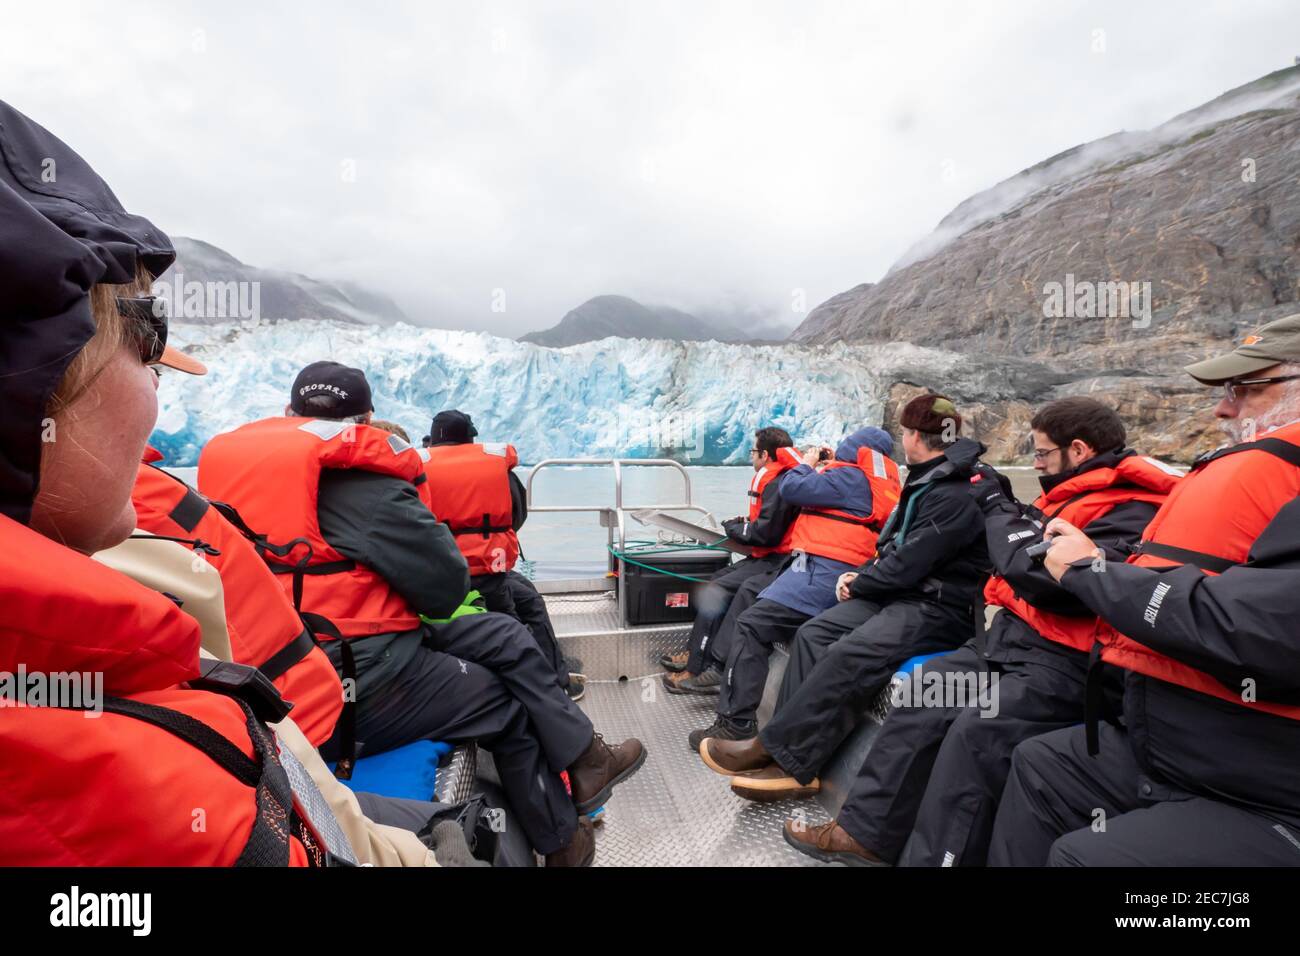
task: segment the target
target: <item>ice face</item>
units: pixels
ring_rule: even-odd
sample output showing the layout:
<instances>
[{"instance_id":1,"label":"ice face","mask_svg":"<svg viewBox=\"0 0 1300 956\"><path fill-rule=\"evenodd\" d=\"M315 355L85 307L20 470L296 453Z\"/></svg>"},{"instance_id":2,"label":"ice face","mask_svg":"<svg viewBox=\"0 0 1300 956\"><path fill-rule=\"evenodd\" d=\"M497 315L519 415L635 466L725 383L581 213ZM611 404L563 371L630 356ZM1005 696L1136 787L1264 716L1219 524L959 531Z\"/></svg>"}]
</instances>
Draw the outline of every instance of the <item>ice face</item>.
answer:
<instances>
[{"instance_id":1,"label":"ice face","mask_svg":"<svg viewBox=\"0 0 1300 956\"><path fill-rule=\"evenodd\" d=\"M961 361L957 354L903 344L864 346L765 346L611 338L555 350L480 333L397 326L381 328L307 320L251 325L177 325L170 340L200 358L211 370L204 378L166 373L160 388L160 416L152 441L173 465L195 464L202 445L212 436L258 418L282 414L295 373L310 362L328 358L365 370L372 388L376 417L400 422L417 444L437 410L457 408L473 416L481 441L511 441L526 464L553 457L669 457L692 464L747 464L754 429L770 425L785 428L799 444L818 442L831 445L863 424L879 425L886 393L900 368L923 368L941 379Z\"/></svg>"}]
</instances>

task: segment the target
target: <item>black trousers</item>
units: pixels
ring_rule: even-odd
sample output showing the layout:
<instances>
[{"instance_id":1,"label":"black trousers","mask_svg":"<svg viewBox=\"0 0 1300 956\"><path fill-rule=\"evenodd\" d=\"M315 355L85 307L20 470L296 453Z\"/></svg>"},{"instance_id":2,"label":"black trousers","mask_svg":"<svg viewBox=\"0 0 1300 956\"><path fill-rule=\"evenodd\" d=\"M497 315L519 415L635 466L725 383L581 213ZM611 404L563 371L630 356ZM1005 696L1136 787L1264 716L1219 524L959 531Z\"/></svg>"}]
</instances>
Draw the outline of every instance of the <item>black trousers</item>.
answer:
<instances>
[{"instance_id":1,"label":"black trousers","mask_svg":"<svg viewBox=\"0 0 1300 956\"><path fill-rule=\"evenodd\" d=\"M458 743L474 741L491 752L512 811L536 851L545 855L567 846L577 825L576 810L559 775L588 748L594 732L590 721L557 685L551 665L543 657L526 628L509 616L490 613L462 617L446 624L427 628L423 642L400 668L387 673L380 687L366 681L365 674L358 674L358 684L366 689L358 698L357 733L362 755L384 752L423 738Z\"/></svg>"},{"instance_id":2,"label":"black trousers","mask_svg":"<svg viewBox=\"0 0 1300 956\"><path fill-rule=\"evenodd\" d=\"M864 715L866 707L889 682L897 668L912 656L954 649L969 637L974 629L972 613L922 600L899 600L881 604L850 598L816 617L797 630L774 717L759 735L765 748L787 772L803 783L810 783Z\"/></svg>"},{"instance_id":3,"label":"black trousers","mask_svg":"<svg viewBox=\"0 0 1300 956\"><path fill-rule=\"evenodd\" d=\"M989 696L958 707L950 702L925 706L921 697L903 693L902 705L891 708L837 820L855 839L885 860L913 866L985 865L995 812L1010 770L1012 752L1021 741L1083 720L1085 654L1076 672L1035 662L1002 664L992 671L972 641L957 650L921 665L920 688L940 677L950 687L977 688L982 680Z\"/></svg>"},{"instance_id":4,"label":"black trousers","mask_svg":"<svg viewBox=\"0 0 1300 956\"><path fill-rule=\"evenodd\" d=\"M533 636L545 659L550 663L562 688L568 684L568 672L563 663L556 635L543 598L530 580L512 569L506 572L471 577L471 587L480 591L489 611L510 615L525 625Z\"/></svg>"},{"instance_id":5,"label":"black trousers","mask_svg":"<svg viewBox=\"0 0 1300 956\"><path fill-rule=\"evenodd\" d=\"M687 672L699 674L711 664L720 666L725 661L730 649L735 615L731 616L731 623L722 638L718 638L738 592L755 577L760 577L748 591L742 610L752 605L758 592L769 583L788 556L782 554L753 558L744 558L714 573L705 587L700 590L697 602L697 611L689 640L690 657L687 666Z\"/></svg>"},{"instance_id":6,"label":"black trousers","mask_svg":"<svg viewBox=\"0 0 1300 956\"><path fill-rule=\"evenodd\" d=\"M1177 790L1143 771L1134 756L1126 733L1104 723L1100 728L1100 752L1096 758L1087 755L1084 726L1069 727L1025 741L1014 752L1010 774L996 818L989 856L989 865L1052 866L1300 866L1300 818L1271 814Z\"/></svg>"},{"instance_id":7,"label":"black trousers","mask_svg":"<svg viewBox=\"0 0 1300 956\"><path fill-rule=\"evenodd\" d=\"M769 659L775 643L791 641L802 624L810 619L808 615L767 599L757 599L736 618L734 639L725 666L717 707L717 715L739 722L754 720L761 702L769 670ZM757 575L743 586L737 596L737 601L750 594L756 596L765 584L755 586Z\"/></svg>"}]
</instances>

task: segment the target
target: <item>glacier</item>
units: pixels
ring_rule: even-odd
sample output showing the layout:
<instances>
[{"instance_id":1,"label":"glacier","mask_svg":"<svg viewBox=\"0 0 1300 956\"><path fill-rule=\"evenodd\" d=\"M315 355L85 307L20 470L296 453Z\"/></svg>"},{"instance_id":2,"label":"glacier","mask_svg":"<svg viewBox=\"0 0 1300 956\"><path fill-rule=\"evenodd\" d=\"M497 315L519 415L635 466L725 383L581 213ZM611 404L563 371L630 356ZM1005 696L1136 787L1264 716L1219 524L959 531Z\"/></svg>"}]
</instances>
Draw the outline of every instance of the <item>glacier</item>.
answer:
<instances>
[{"instance_id":1,"label":"glacier","mask_svg":"<svg viewBox=\"0 0 1300 956\"><path fill-rule=\"evenodd\" d=\"M696 465L747 464L754 428L770 425L786 428L798 443L833 443L862 424L880 424L890 385L901 380L938 388L970 375L969 360L958 353L904 343L861 345L759 345L610 338L562 348L547 348L481 333L396 325L376 327L317 320L174 325L169 341L208 364L209 374L199 378L165 370L159 387L160 415L151 441L172 465L193 465L208 438L258 418L282 414L295 373L312 361L330 359L363 369L371 383L376 417L401 423L417 445L437 410L455 407L472 415L482 441L512 441L525 464L548 458L594 457L669 458Z\"/></svg>"}]
</instances>

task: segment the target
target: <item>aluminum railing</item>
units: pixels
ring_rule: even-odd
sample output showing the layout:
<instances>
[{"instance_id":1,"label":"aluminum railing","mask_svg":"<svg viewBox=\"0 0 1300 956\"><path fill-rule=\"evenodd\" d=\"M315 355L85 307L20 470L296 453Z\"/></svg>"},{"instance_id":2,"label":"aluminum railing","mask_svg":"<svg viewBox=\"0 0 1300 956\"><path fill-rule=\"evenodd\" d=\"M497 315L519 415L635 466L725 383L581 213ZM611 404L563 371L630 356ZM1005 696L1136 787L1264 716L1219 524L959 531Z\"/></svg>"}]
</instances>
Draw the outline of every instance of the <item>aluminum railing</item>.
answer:
<instances>
[{"instance_id":1,"label":"aluminum railing","mask_svg":"<svg viewBox=\"0 0 1300 956\"><path fill-rule=\"evenodd\" d=\"M600 515L600 526L607 529L607 569L616 573L617 583L616 592L620 625L628 627L625 587L626 567L622 557L626 550L626 530L625 515L630 512L651 509L663 511L693 511L712 517L706 509L692 502L690 473L678 462L670 459L572 458L559 459L546 459L533 466L526 483L526 496L529 513L593 512ZM547 468L564 466L612 466L614 481L614 506L560 505L534 505L533 483L538 473ZM677 470L683 479L685 492L684 503L625 504L623 500L623 467L669 467ZM615 530L617 534L618 549L614 554Z\"/></svg>"}]
</instances>

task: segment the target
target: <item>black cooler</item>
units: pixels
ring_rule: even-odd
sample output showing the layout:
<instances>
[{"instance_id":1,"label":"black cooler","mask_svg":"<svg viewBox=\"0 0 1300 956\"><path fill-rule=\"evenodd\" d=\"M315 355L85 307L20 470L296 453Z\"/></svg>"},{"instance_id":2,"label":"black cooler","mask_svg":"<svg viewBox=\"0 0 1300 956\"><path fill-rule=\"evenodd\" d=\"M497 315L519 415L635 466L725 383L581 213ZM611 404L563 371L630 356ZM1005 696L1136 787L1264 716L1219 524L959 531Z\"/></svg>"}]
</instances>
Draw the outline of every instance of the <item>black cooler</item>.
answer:
<instances>
[{"instance_id":1,"label":"black cooler","mask_svg":"<svg viewBox=\"0 0 1300 956\"><path fill-rule=\"evenodd\" d=\"M689 581L630 563L624 563L625 587L628 621L632 625L667 624L690 622L696 617L697 594L710 576L730 563L731 553L723 551L670 551L666 552L630 553L628 557L643 564L701 580Z\"/></svg>"}]
</instances>

